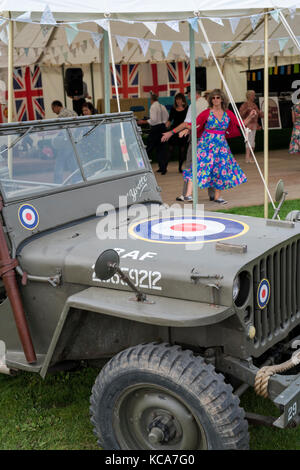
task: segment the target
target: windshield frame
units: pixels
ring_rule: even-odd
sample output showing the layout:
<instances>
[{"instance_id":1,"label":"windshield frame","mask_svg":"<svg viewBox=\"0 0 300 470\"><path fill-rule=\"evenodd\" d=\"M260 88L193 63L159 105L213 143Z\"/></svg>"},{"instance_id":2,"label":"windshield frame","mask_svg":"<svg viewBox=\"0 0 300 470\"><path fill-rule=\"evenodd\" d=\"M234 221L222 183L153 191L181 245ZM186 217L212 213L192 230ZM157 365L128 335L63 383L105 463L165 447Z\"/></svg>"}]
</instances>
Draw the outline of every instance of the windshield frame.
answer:
<instances>
[{"instance_id":1,"label":"windshield frame","mask_svg":"<svg viewBox=\"0 0 300 470\"><path fill-rule=\"evenodd\" d=\"M8 197L0 181L0 189L3 200L6 204L10 204L20 201L36 199L47 195L69 191L75 188L77 189L81 187L96 185L103 182L126 178L126 177L151 171L152 169L141 137L141 133L131 111L122 113L100 114L96 115L54 119L35 121L28 121L15 123L6 123L0 126L0 136L19 136L19 138L15 139L15 143L19 142L25 135L30 135L30 132L44 132L48 130L58 130L65 129L69 137L80 172L82 181L64 186L60 185L56 187L27 195L15 197ZM142 159L144 164L144 168L139 168L115 175L90 179L87 178L83 169L81 160L76 147L76 143L72 135L72 129L83 127L92 126L91 132L102 124L111 124L124 123L131 122L133 131L135 135Z\"/></svg>"}]
</instances>

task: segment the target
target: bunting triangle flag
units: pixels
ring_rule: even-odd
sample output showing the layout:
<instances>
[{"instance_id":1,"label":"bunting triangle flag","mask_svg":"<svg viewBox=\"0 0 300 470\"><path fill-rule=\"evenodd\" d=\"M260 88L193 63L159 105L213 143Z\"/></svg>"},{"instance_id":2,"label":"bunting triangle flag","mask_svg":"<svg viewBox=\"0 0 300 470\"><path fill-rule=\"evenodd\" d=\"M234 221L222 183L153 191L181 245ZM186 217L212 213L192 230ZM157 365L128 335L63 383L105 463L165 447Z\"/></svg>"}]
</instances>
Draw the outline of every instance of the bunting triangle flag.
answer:
<instances>
[{"instance_id":1,"label":"bunting triangle flag","mask_svg":"<svg viewBox=\"0 0 300 470\"><path fill-rule=\"evenodd\" d=\"M231 45L232 44L227 42L225 43L226 42L222 43L221 48L221 53L224 54L230 47Z\"/></svg>"},{"instance_id":2,"label":"bunting triangle flag","mask_svg":"<svg viewBox=\"0 0 300 470\"><path fill-rule=\"evenodd\" d=\"M282 51L289 40L289 38L280 38L278 39L280 51Z\"/></svg>"},{"instance_id":3,"label":"bunting triangle flag","mask_svg":"<svg viewBox=\"0 0 300 470\"><path fill-rule=\"evenodd\" d=\"M232 17L234 18L229 18L230 26L231 24L232 33L235 34L236 29L240 21L240 18L236 17Z\"/></svg>"},{"instance_id":4,"label":"bunting triangle flag","mask_svg":"<svg viewBox=\"0 0 300 470\"><path fill-rule=\"evenodd\" d=\"M78 23L68 23L68 25L69 27L74 29L74 30L78 31Z\"/></svg>"},{"instance_id":5,"label":"bunting triangle flag","mask_svg":"<svg viewBox=\"0 0 300 470\"><path fill-rule=\"evenodd\" d=\"M210 17L209 19L214 22L222 26L224 26L223 22L221 18Z\"/></svg>"},{"instance_id":6,"label":"bunting triangle flag","mask_svg":"<svg viewBox=\"0 0 300 470\"><path fill-rule=\"evenodd\" d=\"M291 7L290 9L289 7L289 11L290 13L291 19L294 19L296 11L296 7Z\"/></svg>"},{"instance_id":7,"label":"bunting triangle flag","mask_svg":"<svg viewBox=\"0 0 300 470\"><path fill-rule=\"evenodd\" d=\"M166 21L165 24L177 32L180 32L179 27L179 21Z\"/></svg>"},{"instance_id":8,"label":"bunting triangle flag","mask_svg":"<svg viewBox=\"0 0 300 470\"><path fill-rule=\"evenodd\" d=\"M91 34L93 41L96 47L99 48L101 40L102 40L103 36L103 34L101 33L92 32L89 34Z\"/></svg>"},{"instance_id":9,"label":"bunting triangle flag","mask_svg":"<svg viewBox=\"0 0 300 470\"><path fill-rule=\"evenodd\" d=\"M100 20L95 20L95 23L99 25L99 26L107 31L108 29L108 20L106 19L102 19Z\"/></svg>"},{"instance_id":10,"label":"bunting triangle flag","mask_svg":"<svg viewBox=\"0 0 300 470\"><path fill-rule=\"evenodd\" d=\"M272 10L274 11L270 11L270 14L274 20L278 23L279 23L279 10Z\"/></svg>"},{"instance_id":11,"label":"bunting triangle flag","mask_svg":"<svg viewBox=\"0 0 300 470\"><path fill-rule=\"evenodd\" d=\"M190 57L190 45L189 41L181 41L181 44L183 49L186 56Z\"/></svg>"},{"instance_id":12,"label":"bunting triangle flag","mask_svg":"<svg viewBox=\"0 0 300 470\"><path fill-rule=\"evenodd\" d=\"M56 21L51 11L49 6L47 4L45 8L45 9L42 15L40 22L40 24L49 24L56 25Z\"/></svg>"},{"instance_id":13,"label":"bunting triangle flag","mask_svg":"<svg viewBox=\"0 0 300 470\"><path fill-rule=\"evenodd\" d=\"M128 39L128 37L118 36L120 35L115 35L116 40L119 48L122 52L127 43Z\"/></svg>"},{"instance_id":14,"label":"bunting triangle flag","mask_svg":"<svg viewBox=\"0 0 300 470\"><path fill-rule=\"evenodd\" d=\"M189 23L195 32L198 32L198 19L196 16L195 18L189 19L188 20Z\"/></svg>"},{"instance_id":15,"label":"bunting triangle flag","mask_svg":"<svg viewBox=\"0 0 300 470\"><path fill-rule=\"evenodd\" d=\"M150 41L142 38L139 38L137 39L142 50L142 52L144 56L145 57L147 53L150 43Z\"/></svg>"},{"instance_id":16,"label":"bunting triangle flag","mask_svg":"<svg viewBox=\"0 0 300 470\"><path fill-rule=\"evenodd\" d=\"M3 28L0 33L0 40L6 44L8 44L8 38L7 29L5 28Z\"/></svg>"},{"instance_id":17,"label":"bunting triangle flag","mask_svg":"<svg viewBox=\"0 0 300 470\"><path fill-rule=\"evenodd\" d=\"M165 57L166 59L168 55L171 48L173 44L173 42L172 41L162 40L161 39L161 43Z\"/></svg>"},{"instance_id":18,"label":"bunting triangle flag","mask_svg":"<svg viewBox=\"0 0 300 470\"><path fill-rule=\"evenodd\" d=\"M30 23L31 19L31 11L27 11L16 18L17 21L27 22L28 20Z\"/></svg>"},{"instance_id":19,"label":"bunting triangle flag","mask_svg":"<svg viewBox=\"0 0 300 470\"><path fill-rule=\"evenodd\" d=\"M257 15L251 15L250 18L251 23L253 31L255 29L259 21L261 16L260 14L255 14Z\"/></svg>"},{"instance_id":20,"label":"bunting triangle flag","mask_svg":"<svg viewBox=\"0 0 300 470\"><path fill-rule=\"evenodd\" d=\"M65 28L65 29L68 45L70 46L73 41L77 35L78 33L79 32L75 30L68 27Z\"/></svg>"},{"instance_id":21,"label":"bunting triangle flag","mask_svg":"<svg viewBox=\"0 0 300 470\"><path fill-rule=\"evenodd\" d=\"M148 28L153 35L155 35L156 34L157 24L158 23L152 22L144 22L143 24Z\"/></svg>"},{"instance_id":22,"label":"bunting triangle flag","mask_svg":"<svg viewBox=\"0 0 300 470\"><path fill-rule=\"evenodd\" d=\"M206 56L207 59L210 53L210 49L208 44L206 43L201 43L201 45L203 49Z\"/></svg>"}]
</instances>

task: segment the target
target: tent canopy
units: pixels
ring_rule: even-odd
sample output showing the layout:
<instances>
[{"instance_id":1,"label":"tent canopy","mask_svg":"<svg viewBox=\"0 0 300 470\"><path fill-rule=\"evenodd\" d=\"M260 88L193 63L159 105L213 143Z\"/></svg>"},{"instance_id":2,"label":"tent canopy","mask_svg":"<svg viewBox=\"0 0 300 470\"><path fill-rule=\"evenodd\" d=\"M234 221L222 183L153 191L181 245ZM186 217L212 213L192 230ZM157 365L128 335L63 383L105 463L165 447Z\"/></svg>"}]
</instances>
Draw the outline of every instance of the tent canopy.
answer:
<instances>
[{"instance_id":1,"label":"tent canopy","mask_svg":"<svg viewBox=\"0 0 300 470\"><path fill-rule=\"evenodd\" d=\"M274 11L281 8L296 36L300 36L300 9L295 10L293 0L279 0L275 7L271 0L228 0L214 0L210 2L167 0L147 0L140 2L129 0L82 1L66 0L59 1L43 0L26 2L26 8L24 16L24 2L19 0L0 0L0 18L11 16L14 20L14 52L13 63L15 67L38 63L43 66L44 88L48 90L48 82L54 92L47 92L46 114L51 114L50 101L55 99L59 88L59 99L63 98L62 72L59 67L82 66L95 63L94 72L95 98L103 97L101 69L97 66L103 62L100 37L107 27L106 18L110 18L110 24L115 63L165 62L189 60L189 21L195 18L197 13L202 20L215 54L220 60L224 74L237 102L244 98L246 87L246 81L244 72L248 69L262 68L264 63L264 17L267 9ZM280 20L269 13L269 65L285 65L299 61L299 53ZM207 81L209 88L222 85L202 33L198 27L198 32L194 31L196 65L205 65L207 72ZM0 65L3 69L0 78L4 79L8 62L8 48L5 39L6 21L0 27ZM85 79L92 90L90 71L85 68ZM170 41L167 54L163 45L163 41ZM47 20L43 19L47 8L51 13ZM120 39L125 43L124 48L120 43ZM42 29L41 22L47 27Z\"/></svg>"},{"instance_id":2,"label":"tent canopy","mask_svg":"<svg viewBox=\"0 0 300 470\"><path fill-rule=\"evenodd\" d=\"M217 57L228 57L245 58L264 55L264 19L265 9L275 10L273 2L268 0L232 1L216 0L205 3L189 0L185 2L167 0L163 2L145 0L144 2L118 0L102 1L100 6L98 1L90 0L83 2L65 0L61 2L51 1L30 1L26 3L26 11L30 13L30 20L17 18L24 13L24 3L19 0L12 1L2 0L0 6L3 18L9 10L11 17L15 20L14 45L15 50L14 65L19 66L38 62L50 65L58 65L63 63L78 64L102 62L97 45L97 37L106 27L105 20L109 17L114 50L115 62L135 63L151 61L156 62L188 59L189 21L195 18L195 11L201 17L214 51ZM281 21L269 15L269 55L288 57L297 53L289 36ZM290 0L281 0L275 7L282 10L296 36L300 36L300 9L290 14L293 4ZM208 57L205 40L201 32L195 32L195 55L205 61ZM48 31L42 29L40 23L47 6L50 10L57 24L47 23ZM5 67L7 63L7 51L6 44L2 42L2 53L0 57L0 66ZM166 56L162 41L171 41L171 46ZM118 36L126 42L123 49L118 42ZM178 32L175 25L168 22L178 20ZM66 61L66 51L70 52ZM139 10L143 4L143 13ZM152 25L156 22L156 31Z\"/></svg>"},{"instance_id":3,"label":"tent canopy","mask_svg":"<svg viewBox=\"0 0 300 470\"><path fill-rule=\"evenodd\" d=\"M140 0L102 0L101 3L97 0L86 0L85 2L70 0L40 0L38 1L30 0L26 2L26 11L30 11L34 13L40 13L44 11L47 4L51 11L64 19L68 18L68 14L77 13L81 13L81 19L88 19L89 15L102 14L110 14L117 19L121 13L123 18L125 14L134 19L140 19L149 18L156 20L163 17L169 18L173 15L178 18L181 14L183 18L187 15L191 16L196 12L205 12L206 16L210 16L217 13L217 16L226 16L229 14L243 14L247 11L252 13L255 8L259 12L266 8L270 9L281 8L291 8L295 7L295 1L287 0L279 0L275 3L271 0L213 0L209 2L205 2L194 0L187 0L183 2L179 0L144 0L141 3ZM21 14L24 10L24 1L20 0L0 0L0 11L9 11Z\"/></svg>"}]
</instances>

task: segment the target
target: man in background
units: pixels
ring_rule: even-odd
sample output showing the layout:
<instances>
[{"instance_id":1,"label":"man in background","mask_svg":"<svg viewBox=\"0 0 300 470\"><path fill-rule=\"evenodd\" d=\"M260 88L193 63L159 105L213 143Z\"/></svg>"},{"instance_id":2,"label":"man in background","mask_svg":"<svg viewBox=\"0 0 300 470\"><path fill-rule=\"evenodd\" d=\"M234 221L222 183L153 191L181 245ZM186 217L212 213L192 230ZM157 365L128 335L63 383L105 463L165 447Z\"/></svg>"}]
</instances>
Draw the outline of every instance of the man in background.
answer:
<instances>
[{"instance_id":1,"label":"man in background","mask_svg":"<svg viewBox=\"0 0 300 470\"><path fill-rule=\"evenodd\" d=\"M192 124L191 105L190 105L184 122L171 131L164 133L162 139L163 141L167 141L174 133L178 133L183 131L190 132ZM201 95L201 88L198 86L196 86L196 118L203 111L208 108L208 103L207 98L211 90L206 90L203 94L203 98ZM185 166L185 168L190 168L192 164L192 142L190 137L189 147L188 145ZM192 202L192 196L186 198L187 183L184 181L183 185L182 194L176 198L177 201L181 201ZM214 192L213 188L208 188L208 195L210 200L214 200ZM190 101L190 87L187 87L187 93Z\"/></svg>"},{"instance_id":2,"label":"man in background","mask_svg":"<svg viewBox=\"0 0 300 470\"><path fill-rule=\"evenodd\" d=\"M76 112L63 107L63 104L58 100L56 100L51 103L52 112L53 111L59 118L72 117L77 117L77 116Z\"/></svg>"},{"instance_id":3,"label":"man in background","mask_svg":"<svg viewBox=\"0 0 300 470\"><path fill-rule=\"evenodd\" d=\"M150 132L147 141L147 145L146 150L149 158L151 152L156 149L157 159L159 167L157 171L164 175L167 173L168 157L168 151L167 144L162 140L162 136L166 129L165 123L168 121L169 114L165 106L159 103L157 95L151 93L150 119L146 120L139 120L137 125L146 124L150 124Z\"/></svg>"}]
</instances>

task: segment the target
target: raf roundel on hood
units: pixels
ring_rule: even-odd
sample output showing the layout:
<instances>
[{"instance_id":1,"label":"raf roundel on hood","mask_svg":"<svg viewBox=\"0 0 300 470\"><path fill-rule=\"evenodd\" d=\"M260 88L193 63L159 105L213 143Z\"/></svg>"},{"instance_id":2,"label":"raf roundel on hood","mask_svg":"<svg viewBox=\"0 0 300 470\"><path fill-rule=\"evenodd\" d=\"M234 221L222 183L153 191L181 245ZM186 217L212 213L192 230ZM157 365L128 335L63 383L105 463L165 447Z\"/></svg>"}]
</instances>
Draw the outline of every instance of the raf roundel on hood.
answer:
<instances>
[{"instance_id":1,"label":"raf roundel on hood","mask_svg":"<svg viewBox=\"0 0 300 470\"><path fill-rule=\"evenodd\" d=\"M134 223L129 229L129 233L135 238L154 243L184 244L189 243L201 243L214 242L234 238L244 234L249 230L248 225L243 222L231 219L213 216L207 216L203 217L195 216L181 216L177 217L159 217L147 219Z\"/></svg>"}]
</instances>

